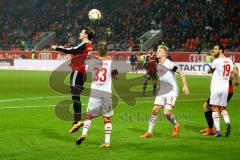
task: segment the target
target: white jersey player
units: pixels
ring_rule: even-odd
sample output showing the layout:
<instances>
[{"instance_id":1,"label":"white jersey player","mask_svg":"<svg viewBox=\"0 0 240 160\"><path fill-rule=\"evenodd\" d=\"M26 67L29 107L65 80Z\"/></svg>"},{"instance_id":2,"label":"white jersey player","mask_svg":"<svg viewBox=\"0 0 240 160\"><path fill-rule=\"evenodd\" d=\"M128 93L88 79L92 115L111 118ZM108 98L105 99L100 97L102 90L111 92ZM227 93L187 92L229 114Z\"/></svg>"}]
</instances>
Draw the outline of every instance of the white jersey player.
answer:
<instances>
[{"instance_id":1,"label":"white jersey player","mask_svg":"<svg viewBox=\"0 0 240 160\"><path fill-rule=\"evenodd\" d=\"M229 83L231 72L233 72L233 61L228 58L224 58L220 57L218 58L213 60L212 64L211 65L211 69L215 70L214 71L212 75L211 84L211 91L210 104L212 105L216 105L225 107L227 104L227 99L229 87Z\"/></svg>"},{"instance_id":2,"label":"white jersey player","mask_svg":"<svg viewBox=\"0 0 240 160\"><path fill-rule=\"evenodd\" d=\"M160 88L161 88L160 92L156 98L154 104L160 105L163 106L168 109L171 110L175 103L179 91L176 79L175 71L176 72L178 68L177 67L173 62L168 59L164 59L166 60L159 66L158 67L158 73L160 74L159 79L161 81L160 85L161 84ZM168 88L170 89L169 91L164 88ZM163 86L168 85L165 87ZM166 92L168 93L163 93ZM160 71L162 72L159 72Z\"/></svg>"},{"instance_id":3,"label":"white jersey player","mask_svg":"<svg viewBox=\"0 0 240 160\"><path fill-rule=\"evenodd\" d=\"M158 72L160 75L160 84L161 82L160 90L155 100L152 112L149 123L149 128L147 132L143 135L140 137L144 138L148 138L153 136L153 134L152 134L155 123L157 119L157 115L159 111L160 108L164 108L164 114L168 120L172 123L174 127L173 130L173 137L177 137L180 125L177 121L172 113L172 110L175 104L176 99L178 95L178 88L175 73L179 73L182 81L183 83L183 90L187 96L189 93L189 89L188 91L187 83L185 77L183 73L171 60L167 59L168 55L168 48L165 46L160 45L159 47L158 45L157 55L157 59L158 57L160 64L159 63L160 67L158 65Z\"/></svg>"},{"instance_id":4,"label":"white jersey player","mask_svg":"<svg viewBox=\"0 0 240 160\"><path fill-rule=\"evenodd\" d=\"M118 74L117 70L111 70L112 66L112 62L110 58L106 56L106 50L105 46L102 46L102 49L98 52L100 52L100 56L90 62L88 69L92 74L92 80L90 96L88 105L87 110L87 115L86 119L84 123L82 134L77 140L76 142L78 145L82 143L82 141L86 138L88 130L91 124L91 120L96 117L101 116L104 118L105 128L105 143L100 146L104 148L109 148L111 147L110 142L110 138L112 130L112 124L110 120L113 114L112 107L112 78L117 79Z\"/></svg>"},{"instance_id":5,"label":"white jersey player","mask_svg":"<svg viewBox=\"0 0 240 160\"><path fill-rule=\"evenodd\" d=\"M230 120L227 112L225 109L227 105L227 101L229 86L229 80L233 79L234 75L233 68L233 63L231 59L227 58L224 56L222 50L224 49L219 45L215 45L213 51L213 56L216 57L213 61L210 68L209 73L213 73L212 75L211 86L210 91L211 89L210 104L212 107L212 115L214 123L214 125L216 129L216 137L221 137L220 130L220 112L221 110L225 123L226 123L227 131L225 135L227 138L230 134Z\"/></svg>"},{"instance_id":6,"label":"white jersey player","mask_svg":"<svg viewBox=\"0 0 240 160\"><path fill-rule=\"evenodd\" d=\"M100 58L100 60L97 60L95 64L93 64L93 70L91 71L92 75L92 80L90 96L87 111L87 116L94 117L102 116L105 117L109 117L109 118L113 115L112 108L112 82L111 71L112 61L106 57Z\"/></svg>"}]
</instances>

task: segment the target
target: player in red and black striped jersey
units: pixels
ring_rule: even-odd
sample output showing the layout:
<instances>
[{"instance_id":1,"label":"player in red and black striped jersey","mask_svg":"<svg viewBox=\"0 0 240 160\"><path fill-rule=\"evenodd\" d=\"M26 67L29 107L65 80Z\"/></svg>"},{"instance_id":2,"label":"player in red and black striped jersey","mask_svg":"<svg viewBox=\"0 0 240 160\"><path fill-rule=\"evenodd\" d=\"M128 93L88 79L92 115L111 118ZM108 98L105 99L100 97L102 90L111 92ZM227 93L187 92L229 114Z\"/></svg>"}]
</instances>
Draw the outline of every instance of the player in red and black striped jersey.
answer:
<instances>
[{"instance_id":1,"label":"player in red and black striped jersey","mask_svg":"<svg viewBox=\"0 0 240 160\"><path fill-rule=\"evenodd\" d=\"M82 30L80 34L79 39L81 42L78 46L67 48L63 46L52 46L52 49L63 52L67 54L71 54L72 55L71 62L69 65L72 69L71 75L70 78L71 92L73 105L74 115L74 119L72 127L69 132L71 133L76 132L82 125L83 127L83 123L81 120L81 108L80 93L82 92L84 83L86 79L86 70L85 61L87 58L89 54L93 49L92 44L92 40L94 35L94 31L91 27L86 27L86 28Z\"/></svg>"},{"instance_id":2,"label":"player in red and black striped jersey","mask_svg":"<svg viewBox=\"0 0 240 160\"><path fill-rule=\"evenodd\" d=\"M145 64L146 69L146 73L143 85L143 94L144 96L147 86L147 82L150 80L154 81L153 82L153 94L157 93L156 92L157 87L157 83L156 81L158 76L157 75L157 67L158 61L156 56L153 52L152 48L149 48L148 51L148 53L146 57Z\"/></svg>"}]
</instances>

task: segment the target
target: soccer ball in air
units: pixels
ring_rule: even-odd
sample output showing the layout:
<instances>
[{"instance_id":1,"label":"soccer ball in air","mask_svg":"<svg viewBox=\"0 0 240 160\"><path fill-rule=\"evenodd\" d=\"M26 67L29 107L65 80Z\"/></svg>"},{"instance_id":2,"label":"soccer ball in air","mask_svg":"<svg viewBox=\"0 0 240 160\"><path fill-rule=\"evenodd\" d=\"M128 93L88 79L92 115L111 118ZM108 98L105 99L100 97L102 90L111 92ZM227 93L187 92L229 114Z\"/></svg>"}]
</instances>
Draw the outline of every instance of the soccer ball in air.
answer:
<instances>
[{"instance_id":1,"label":"soccer ball in air","mask_svg":"<svg viewBox=\"0 0 240 160\"><path fill-rule=\"evenodd\" d=\"M96 9L93 9L89 11L88 15L90 20L99 20L101 17L101 12L100 11Z\"/></svg>"}]
</instances>

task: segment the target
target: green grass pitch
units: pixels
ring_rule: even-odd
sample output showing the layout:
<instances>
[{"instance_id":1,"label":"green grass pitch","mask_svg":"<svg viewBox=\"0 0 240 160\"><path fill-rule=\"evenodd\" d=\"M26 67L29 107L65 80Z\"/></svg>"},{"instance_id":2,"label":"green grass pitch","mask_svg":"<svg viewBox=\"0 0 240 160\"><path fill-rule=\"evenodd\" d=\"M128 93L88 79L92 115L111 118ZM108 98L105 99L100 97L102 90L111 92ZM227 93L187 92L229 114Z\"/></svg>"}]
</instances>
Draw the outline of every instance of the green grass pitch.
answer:
<instances>
[{"instance_id":1,"label":"green grass pitch","mask_svg":"<svg viewBox=\"0 0 240 160\"><path fill-rule=\"evenodd\" d=\"M177 116L181 124L180 132L178 138L172 138L172 125L162 117L162 110L154 131L154 137L150 139L142 139L138 137L148 129L148 120L155 97L139 98L135 106L128 106L125 102L121 100L118 106L114 111L114 117L112 118L113 130L111 139L112 149L103 149L98 146L104 142L104 124L102 118L94 119L87 138L80 147L74 144L81 132L71 134L67 133L71 126L71 121L63 121L56 117L54 109L54 105L60 101L65 99L69 99L68 95L59 94L50 88L48 82L50 72L18 71L10 71L0 70L0 160L27 160L31 159L36 160L50 159L67 160L89 160L94 159L99 160L104 159L108 160L119 159L124 160L149 159L185 159L220 159L224 160L229 159L239 159L240 137L240 100L239 88L235 88L235 94L228 106L230 117L232 124L232 132L230 138L219 138L202 136L199 132L199 130L206 127L202 105L209 95L210 77L206 76L187 76L191 96L186 96L181 92L179 96L173 113ZM85 110L88 99L87 97L82 97L82 102ZM222 118L221 120L221 127L223 134L225 131L225 126ZM136 90L142 90L142 85L134 88ZM136 75L130 74L130 78ZM151 89L150 84L147 88Z\"/></svg>"}]
</instances>

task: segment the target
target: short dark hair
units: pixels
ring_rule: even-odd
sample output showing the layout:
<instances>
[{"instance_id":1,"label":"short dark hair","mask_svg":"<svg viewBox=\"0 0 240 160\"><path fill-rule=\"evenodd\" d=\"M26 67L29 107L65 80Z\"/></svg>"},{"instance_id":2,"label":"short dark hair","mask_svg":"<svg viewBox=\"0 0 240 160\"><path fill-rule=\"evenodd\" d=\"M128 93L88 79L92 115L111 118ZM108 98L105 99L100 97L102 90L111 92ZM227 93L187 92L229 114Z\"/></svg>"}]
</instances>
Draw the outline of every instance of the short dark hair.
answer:
<instances>
[{"instance_id":1,"label":"short dark hair","mask_svg":"<svg viewBox=\"0 0 240 160\"><path fill-rule=\"evenodd\" d=\"M214 46L218 46L221 51L222 49L222 53L224 53L225 48L224 47L222 44L217 44Z\"/></svg>"},{"instance_id":2,"label":"short dark hair","mask_svg":"<svg viewBox=\"0 0 240 160\"><path fill-rule=\"evenodd\" d=\"M85 28L85 34L89 35L88 36L88 39L91 40L93 39L95 33L93 29L92 28L88 26L88 27Z\"/></svg>"},{"instance_id":3,"label":"short dark hair","mask_svg":"<svg viewBox=\"0 0 240 160\"><path fill-rule=\"evenodd\" d=\"M100 41L98 44L99 55L101 56L105 56L107 53L107 45L106 41Z\"/></svg>"},{"instance_id":4,"label":"short dark hair","mask_svg":"<svg viewBox=\"0 0 240 160\"><path fill-rule=\"evenodd\" d=\"M224 46L220 44L219 45L218 44L220 51L221 49L223 54L225 49Z\"/></svg>"}]
</instances>

